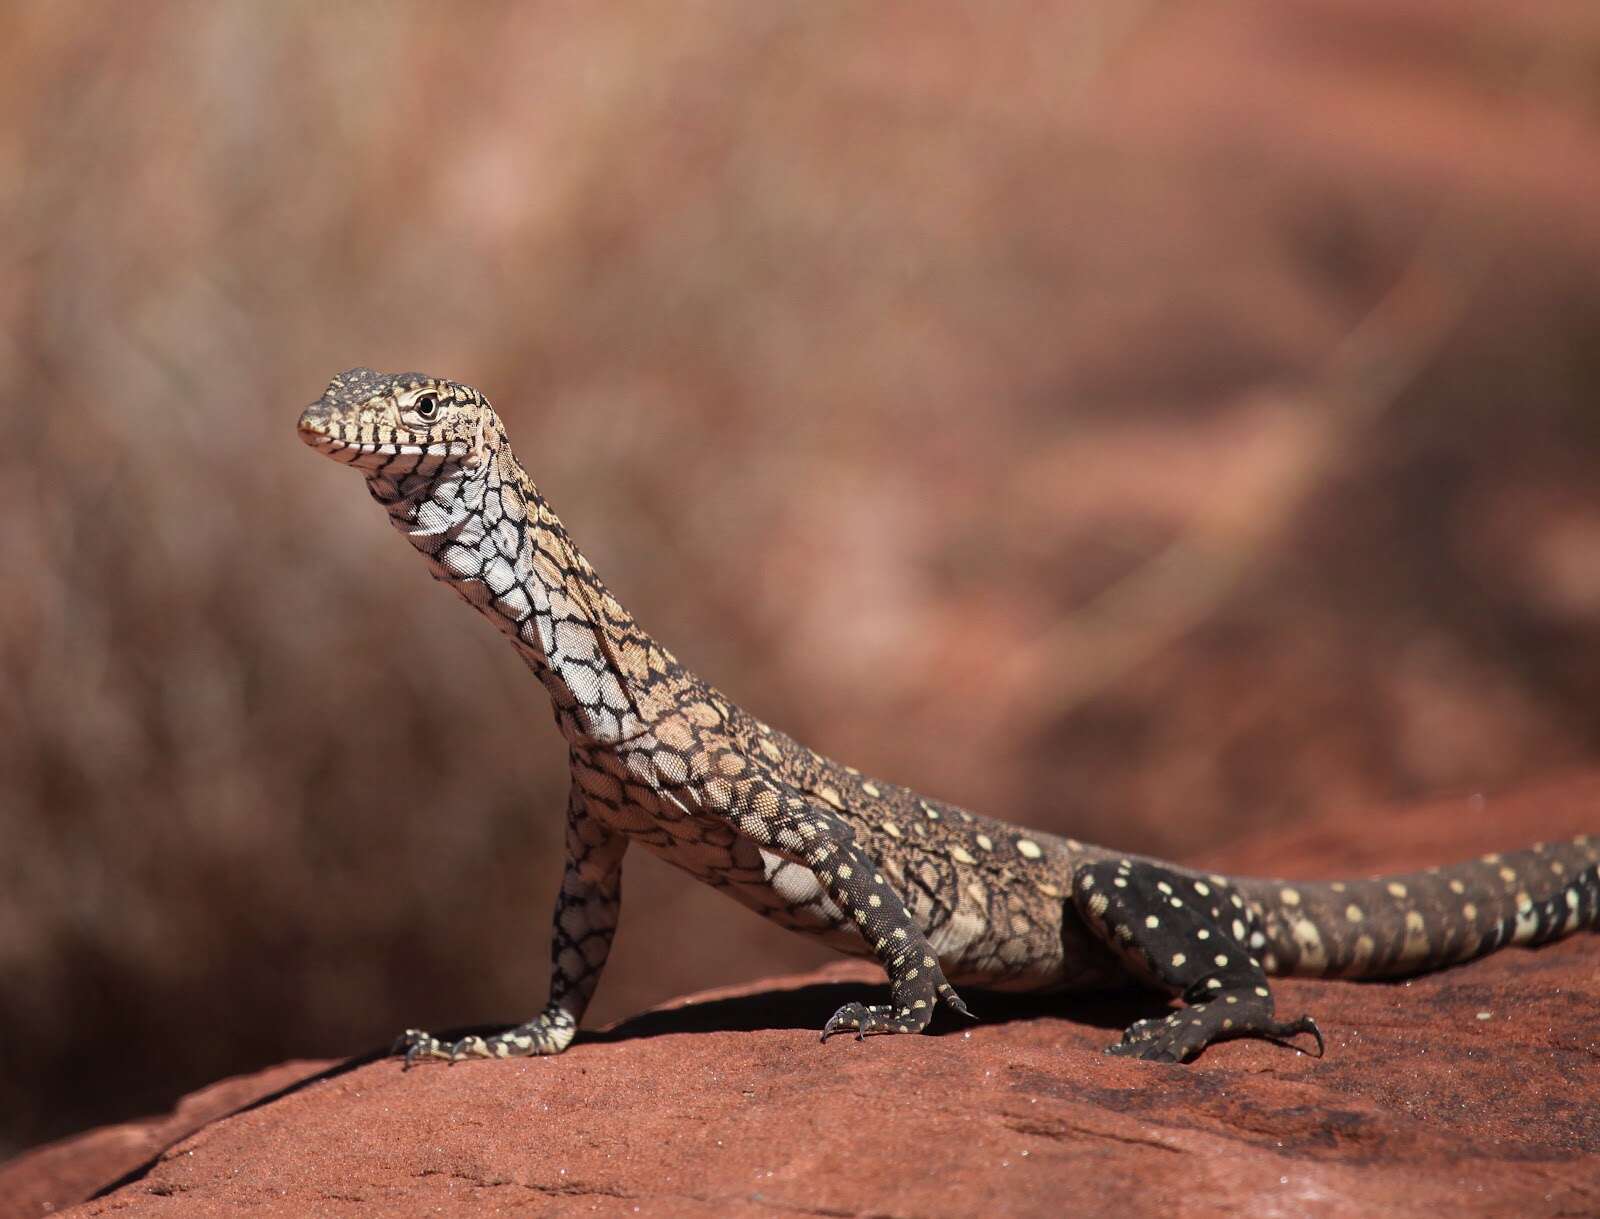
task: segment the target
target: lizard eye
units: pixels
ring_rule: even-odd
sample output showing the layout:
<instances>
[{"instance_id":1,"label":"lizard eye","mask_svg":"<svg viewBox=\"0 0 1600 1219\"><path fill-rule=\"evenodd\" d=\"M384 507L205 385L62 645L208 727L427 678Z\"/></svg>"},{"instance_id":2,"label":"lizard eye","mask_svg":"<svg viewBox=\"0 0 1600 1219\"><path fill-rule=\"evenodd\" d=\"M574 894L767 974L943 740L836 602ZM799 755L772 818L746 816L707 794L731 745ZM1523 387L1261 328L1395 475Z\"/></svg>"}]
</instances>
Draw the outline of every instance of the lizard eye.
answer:
<instances>
[{"instance_id":1,"label":"lizard eye","mask_svg":"<svg viewBox=\"0 0 1600 1219\"><path fill-rule=\"evenodd\" d=\"M439 400L436 394L428 393L418 397L413 404L412 408L418 417L425 422L430 422L437 417L439 409Z\"/></svg>"}]
</instances>

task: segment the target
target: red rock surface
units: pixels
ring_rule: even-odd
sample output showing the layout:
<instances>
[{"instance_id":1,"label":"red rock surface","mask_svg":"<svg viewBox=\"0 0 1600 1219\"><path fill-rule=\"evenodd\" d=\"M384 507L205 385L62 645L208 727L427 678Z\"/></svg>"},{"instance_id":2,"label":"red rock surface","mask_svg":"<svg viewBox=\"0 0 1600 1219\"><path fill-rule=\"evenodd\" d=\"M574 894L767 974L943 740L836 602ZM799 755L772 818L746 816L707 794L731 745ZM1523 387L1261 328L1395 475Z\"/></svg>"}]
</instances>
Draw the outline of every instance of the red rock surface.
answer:
<instances>
[{"instance_id":1,"label":"red rock surface","mask_svg":"<svg viewBox=\"0 0 1600 1219\"><path fill-rule=\"evenodd\" d=\"M1084 1215L1597 1215L1600 1204L1600 943L1585 935L1536 951L1514 949L1462 968L1399 984L1282 981L1280 1008L1314 1012L1329 1037L1323 1060L1261 1043L1223 1044L1185 1068L1106 1058L1098 1050L1147 1004L1134 995L1032 1005L975 995L984 1023L934 1036L816 1043L815 1026L873 975L859 963L695 997L592 1035L561 1058L401 1070L393 1060L370 1062L319 1079L316 1064L292 1064L195 1094L162 1122L102 1130L30 1153L0 1171L3 1216L45 1214L160 1158L76 1215L451 1215L455 1214L1027 1216ZM1411 810L1342 818L1210 856L1208 864L1305 876L1422 863L1600 828L1600 778L1580 778L1506 798L1449 800Z\"/></svg>"}]
</instances>

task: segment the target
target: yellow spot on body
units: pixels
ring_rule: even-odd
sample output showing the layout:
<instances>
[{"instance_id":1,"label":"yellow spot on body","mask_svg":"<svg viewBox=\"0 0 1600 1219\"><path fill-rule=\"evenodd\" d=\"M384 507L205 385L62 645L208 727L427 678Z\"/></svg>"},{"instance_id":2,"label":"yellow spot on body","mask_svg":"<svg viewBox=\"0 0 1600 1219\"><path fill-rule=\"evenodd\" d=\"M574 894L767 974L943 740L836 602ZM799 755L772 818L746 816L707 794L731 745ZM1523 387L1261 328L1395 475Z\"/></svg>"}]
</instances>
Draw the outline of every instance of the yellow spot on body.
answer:
<instances>
[{"instance_id":1,"label":"yellow spot on body","mask_svg":"<svg viewBox=\"0 0 1600 1219\"><path fill-rule=\"evenodd\" d=\"M842 878L847 879L853 875L853 870L851 866L847 864L841 864L837 870L837 875Z\"/></svg>"},{"instance_id":2,"label":"yellow spot on body","mask_svg":"<svg viewBox=\"0 0 1600 1219\"><path fill-rule=\"evenodd\" d=\"M1301 901L1301 896L1298 891L1292 888L1285 888L1280 891L1280 899L1284 904L1292 906L1299 905Z\"/></svg>"},{"instance_id":3,"label":"yellow spot on body","mask_svg":"<svg viewBox=\"0 0 1600 1219\"><path fill-rule=\"evenodd\" d=\"M1037 843L1025 838L1017 840L1016 847L1021 855L1029 859L1039 859L1042 855L1042 850Z\"/></svg>"},{"instance_id":4,"label":"yellow spot on body","mask_svg":"<svg viewBox=\"0 0 1600 1219\"><path fill-rule=\"evenodd\" d=\"M1194 888L1199 895L1204 896L1209 895L1211 889L1203 882L1197 880L1194 884Z\"/></svg>"},{"instance_id":5,"label":"yellow spot on body","mask_svg":"<svg viewBox=\"0 0 1600 1219\"><path fill-rule=\"evenodd\" d=\"M1104 914L1109 905L1109 899L1102 893L1098 893L1091 897L1088 906L1091 913L1097 917Z\"/></svg>"},{"instance_id":6,"label":"yellow spot on body","mask_svg":"<svg viewBox=\"0 0 1600 1219\"><path fill-rule=\"evenodd\" d=\"M1228 964L1229 958L1224 954L1217 954L1214 958L1214 962L1218 967L1222 967Z\"/></svg>"},{"instance_id":7,"label":"yellow spot on body","mask_svg":"<svg viewBox=\"0 0 1600 1219\"><path fill-rule=\"evenodd\" d=\"M1343 893L1346 889L1345 883L1341 882L1335 882L1330 885L1330 889L1334 892L1339 893Z\"/></svg>"},{"instance_id":8,"label":"yellow spot on body","mask_svg":"<svg viewBox=\"0 0 1600 1219\"><path fill-rule=\"evenodd\" d=\"M1176 953L1171 959L1171 965L1174 967L1182 966L1186 961L1186 956L1182 953Z\"/></svg>"},{"instance_id":9,"label":"yellow spot on body","mask_svg":"<svg viewBox=\"0 0 1600 1219\"><path fill-rule=\"evenodd\" d=\"M881 791L876 785L871 782L865 782L862 786L865 793L870 796L875 798L881 796Z\"/></svg>"},{"instance_id":10,"label":"yellow spot on body","mask_svg":"<svg viewBox=\"0 0 1600 1219\"><path fill-rule=\"evenodd\" d=\"M830 787L823 787L816 792L823 800L837 809L843 809L844 805L837 791Z\"/></svg>"},{"instance_id":11,"label":"yellow spot on body","mask_svg":"<svg viewBox=\"0 0 1600 1219\"><path fill-rule=\"evenodd\" d=\"M1449 888L1456 895L1464 894L1465 890L1465 886L1463 882L1458 879L1453 879L1447 883Z\"/></svg>"},{"instance_id":12,"label":"yellow spot on body","mask_svg":"<svg viewBox=\"0 0 1600 1219\"><path fill-rule=\"evenodd\" d=\"M899 838L902 836L900 829L892 822L886 821L882 823L882 828L890 837Z\"/></svg>"},{"instance_id":13,"label":"yellow spot on body","mask_svg":"<svg viewBox=\"0 0 1600 1219\"><path fill-rule=\"evenodd\" d=\"M1475 920L1478 915L1478 910L1475 904L1468 903L1462 907L1462 916L1468 920Z\"/></svg>"},{"instance_id":14,"label":"yellow spot on body","mask_svg":"<svg viewBox=\"0 0 1600 1219\"><path fill-rule=\"evenodd\" d=\"M1404 884L1397 882L1392 882L1387 885L1387 891L1393 896L1397 898L1406 898L1408 890Z\"/></svg>"},{"instance_id":15,"label":"yellow spot on body","mask_svg":"<svg viewBox=\"0 0 1600 1219\"><path fill-rule=\"evenodd\" d=\"M1488 864L1495 864L1500 862L1502 856L1492 853L1481 856L1481 862Z\"/></svg>"},{"instance_id":16,"label":"yellow spot on body","mask_svg":"<svg viewBox=\"0 0 1600 1219\"><path fill-rule=\"evenodd\" d=\"M1160 926L1159 919L1153 915L1149 915L1145 920L1146 927L1150 929L1155 929Z\"/></svg>"},{"instance_id":17,"label":"yellow spot on body","mask_svg":"<svg viewBox=\"0 0 1600 1219\"><path fill-rule=\"evenodd\" d=\"M880 896L876 894L869 895L869 905L874 908L882 907L882 900Z\"/></svg>"},{"instance_id":18,"label":"yellow spot on body","mask_svg":"<svg viewBox=\"0 0 1600 1219\"><path fill-rule=\"evenodd\" d=\"M1269 992L1267 988L1258 986L1254 988L1254 993L1259 996L1264 998L1269 997Z\"/></svg>"},{"instance_id":19,"label":"yellow spot on body","mask_svg":"<svg viewBox=\"0 0 1600 1219\"><path fill-rule=\"evenodd\" d=\"M922 801L921 806L925 814L929 819L938 820L940 816L939 812L925 801Z\"/></svg>"},{"instance_id":20,"label":"yellow spot on body","mask_svg":"<svg viewBox=\"0 0 1600 1219\"><path fill-rule=\"evenodd\" d=\"M976 863L976 859L962 847L957 845L950 847L949 851L950 857L960 864L971 865Z\"/></svg>"},{"instance_id":21,"label":"yellow spot on body","mask_svg":"<svg viewBox=\"0 0 1600 1219\"><path fill-rule=\"evenodd\" d=\"M1210 931L1204 928L1200 928L1196 933L1197 938L1202 941L1210 938Z\"/></svg>"},{"instance_id":22,"label":"yellow spot on body","mask_svg":"<svg viewBox=\"0 0 1600 1219\"><path fill-rule=\"evenodd\" d=\"M988 851L992 850L993 846L992 840L985 834L979 833L975 838L977 845L983 850Z\"/></svg>"},{"instance_id":23,"label":"yellow spot on body","mask_svg":"<svg viewBox=\"0 0 1600 1219\"><path fill-rule=\"evenodd\" d=\"M1040 882L1036 885L1040 891L1050 897L1057 897L1061 896L1059 888L1048 882Z\"/></svg>"},{"instance_id":24,"label":"yellow spot on body","mask_svg":"<svg viewBox=\"0 0 1600 1219\"><path fill-rule=\"evenodd\" d=\"M1157 883L1157 890L1166 895L1171 895L1173 891L1170 885L1163 881Z\"/></svg>"},{"instance_id":25,"label":"yellow spot on body","mask_svg":"<svg viewBox=\"0 0 1600 1219\"><path fill-rule=\"evenodd\" d=\"M1499 870L1499 877L1508 884L1516 883L1517 878L1517 874L1512 868L1504 867Z\"/></svg>"},{"instance_id":26,"label":"yellow spot on body","mask_svg":"<svg viewBox=\"0 0 1600 1219\"><path fill-rule=\"evenodd\" d=\"M1557 875L1563 875L1565 872L1565 867L1558 861L1550 863L1550 870Z\"/></svg>"},{"instance_id":27,"label":"yellow spot on body","mask_svg":"<svg viewBox=\"0 0 1600 1219\"><path fill-rule=\"evenodd\" d=\"M1363 912L1357 905L1351 904L1346 909L1346 917L1349 922L1359 922L1363 920L1364 916Z\"/></svg>"}]
</instances>

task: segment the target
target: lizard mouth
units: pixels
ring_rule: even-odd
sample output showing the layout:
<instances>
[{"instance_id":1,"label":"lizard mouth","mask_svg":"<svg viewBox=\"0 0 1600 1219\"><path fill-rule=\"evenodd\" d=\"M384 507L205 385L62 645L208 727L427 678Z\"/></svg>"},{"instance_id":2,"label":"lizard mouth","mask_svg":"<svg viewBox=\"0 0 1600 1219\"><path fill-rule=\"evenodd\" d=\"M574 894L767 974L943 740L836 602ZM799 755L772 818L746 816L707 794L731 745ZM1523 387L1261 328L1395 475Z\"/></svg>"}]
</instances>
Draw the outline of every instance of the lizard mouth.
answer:
<instances>
[{"instance_id":1,"label":"lizard mouth","mask_svg":"<svg viewBox=\"0 0 1600 1219\"><path fill-rule=\"evenodd\" d=\"M301 417L298 432L304 443L340 463L357 467L386 466L398 459L415 459L435 458L442 462L462 460L469 455L470 445L461 440L425 443L385 442L349 440L330 430L326 421L316 416L314 406Z\"/></svg>"}]
</instances>

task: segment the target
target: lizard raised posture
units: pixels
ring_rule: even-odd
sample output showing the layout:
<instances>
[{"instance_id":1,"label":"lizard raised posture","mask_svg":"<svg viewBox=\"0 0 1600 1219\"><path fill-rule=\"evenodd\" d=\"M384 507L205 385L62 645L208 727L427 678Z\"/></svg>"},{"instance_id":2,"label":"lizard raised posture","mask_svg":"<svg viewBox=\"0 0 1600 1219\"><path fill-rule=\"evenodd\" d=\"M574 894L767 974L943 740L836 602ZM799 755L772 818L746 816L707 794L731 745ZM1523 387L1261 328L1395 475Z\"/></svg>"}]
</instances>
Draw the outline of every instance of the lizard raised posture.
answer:
<instances>
[{"instance_id":1,"label":"lizard raised posture","mask_svg":"<svg viewBox=\"0 0 1600 1219\"><path fill-rule=\"evenodd\" d=\"M368 489L441 579L500 628L548 691L571 758L565 872L554 916L550 1000L538 1017L495 1036L444 1044L422 1030L407 1030L395 1047L407 1061L560 1053L571 1042L605 964L619 917L622 856L634 841L769 919L851 954L875 957L889 975L889 1004L845 1004L824 1025L821 1036L922 1031L941 1002L967 1015L954 983L1011 991L1071 991L1139 983L1184 1002L1166 1015L1136 1022L1108 1052L1166 1061L1186 1061L1214 1041L1239 1037L1323 1037L1311 1017L1276 1018L1269 974L1385 978L1442 968L1511 944L1536 944L1600 923L1600 842L1585 837L1424 872L1340 883L1295 883L1209 875L979 816L827 759L761 722L693 674L641 628L608 591L514 456L500 419L477 389L445 379L356 368L339 375L298 420L303 441L365 475Z\"/></svg>"}]
</instances>

